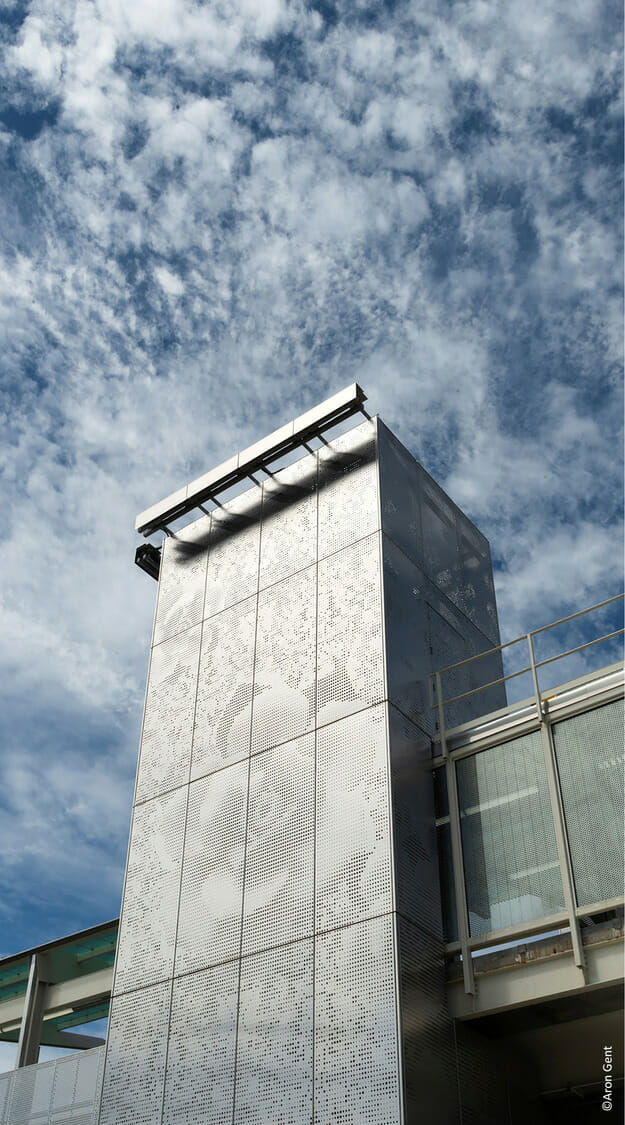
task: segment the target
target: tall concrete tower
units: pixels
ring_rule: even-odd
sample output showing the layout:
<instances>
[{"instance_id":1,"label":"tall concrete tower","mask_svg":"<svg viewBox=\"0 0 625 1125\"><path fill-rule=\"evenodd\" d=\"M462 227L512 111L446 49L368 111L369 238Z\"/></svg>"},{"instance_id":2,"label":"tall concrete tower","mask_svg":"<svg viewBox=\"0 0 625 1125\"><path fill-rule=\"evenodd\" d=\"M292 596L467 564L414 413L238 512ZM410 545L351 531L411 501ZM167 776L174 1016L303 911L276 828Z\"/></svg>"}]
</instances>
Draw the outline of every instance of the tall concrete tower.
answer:
<instances>
[{"instance_id":1,"label":"tall concrete tower","mask_svg":"<svg viewBox=\"0 0 625 1125\"><path fill-rule=\"evenodd\" d=\"M444 992L442 927L430 757L432 723L426 678L431 671L499 643L488 543L382 423L368 418L335 439L312 440L361 407L365 396L355 385L148 511L137 522L146 531L188 511L201 516L164 541L127 867L99 1121L101 1125L368 1125L457 1121L456 1081ZM218 489L253 472L257 479L248 490L225 503ZM281 450L299 450L300 459L277 471L274 461ZM207 515L196 508L213 498L219 503Z\"/></svg>"}]
</instances>

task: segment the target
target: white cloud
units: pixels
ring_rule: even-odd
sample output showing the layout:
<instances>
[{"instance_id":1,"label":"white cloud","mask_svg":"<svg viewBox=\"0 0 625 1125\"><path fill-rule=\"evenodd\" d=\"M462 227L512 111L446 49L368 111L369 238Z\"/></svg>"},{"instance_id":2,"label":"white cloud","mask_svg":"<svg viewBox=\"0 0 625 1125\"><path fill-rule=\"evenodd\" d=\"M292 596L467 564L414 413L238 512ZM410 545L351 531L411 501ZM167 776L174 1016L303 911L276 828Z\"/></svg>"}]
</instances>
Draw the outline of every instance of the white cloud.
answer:
<instances>
[{"instance_id":1,"label":"white cloud","mask_svg":"<svg viewBox=\"0 0 625 1125\"><path fill-rule=\"evenodd\" d=\"M300 3L147 3L34 1L3 65L17 124L5 119L0 320L4 367L2 414L6 436L0 462L8 490L2 551L3 591L0 618L9 658L3 670L4 691L13 699L16 750L6 762L15 795L11 826L28 824L73 885L82 887L77 863L63 868L63 854L104 815L122 852L155 587L132 566L134 513L354 378L360 380L384 418L490 537L497 561L501 624L508 635L559 615L566 596L572 605L601 598L618 583L621 310L618 175L608 131L618 122L620 62L608 13L592 2L500 5L484 0L449 7L430 0L359 18L357 5L333 26ZM25 699L38 731L47 731L50 708L61 704L80 730L98 716L98 756L110 748L111 786L87 759L57 775L21 729ZM43 776L53 795L69 794L58 840L49 803L36 819L20 761ZM109 863L105 830L88 841L91 876L96 882ZM48 754L69 763L64 731L50 730ZM46 898L40 865L34 892ZM39 126L19 115L42 114Z\"/></svg>"}]
</instances>

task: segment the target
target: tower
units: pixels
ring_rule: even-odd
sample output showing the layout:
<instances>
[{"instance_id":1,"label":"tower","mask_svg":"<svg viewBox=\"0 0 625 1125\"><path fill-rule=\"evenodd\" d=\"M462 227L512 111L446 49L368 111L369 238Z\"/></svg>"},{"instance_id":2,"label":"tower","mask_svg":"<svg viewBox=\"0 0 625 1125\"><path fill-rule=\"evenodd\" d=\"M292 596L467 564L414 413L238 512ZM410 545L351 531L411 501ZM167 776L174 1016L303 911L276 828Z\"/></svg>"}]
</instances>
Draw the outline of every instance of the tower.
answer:
<instances>
[{"instance_id":1,"label":"tower","mask_svg":"<svg viewBox=\"0 0 625 1125\"><path fill-rule=\"evenodd\" d=\"M138 522L148 529L214 495L219 487L266 466L265 479L166 538L163 548L107 1046L99 1124L363 1125L457 1120L456 1085L444 992L443 942L430 758L433 717L426 685L429 672L494 646L499 641L488 543L378 418L368 419L329 441L326 428L360 408L365 395L353 386L148 512ZM303 455L279 470L274 459L285 448ZM466 687L459 668L457 694Z\"/></svg>"}]
</instances>

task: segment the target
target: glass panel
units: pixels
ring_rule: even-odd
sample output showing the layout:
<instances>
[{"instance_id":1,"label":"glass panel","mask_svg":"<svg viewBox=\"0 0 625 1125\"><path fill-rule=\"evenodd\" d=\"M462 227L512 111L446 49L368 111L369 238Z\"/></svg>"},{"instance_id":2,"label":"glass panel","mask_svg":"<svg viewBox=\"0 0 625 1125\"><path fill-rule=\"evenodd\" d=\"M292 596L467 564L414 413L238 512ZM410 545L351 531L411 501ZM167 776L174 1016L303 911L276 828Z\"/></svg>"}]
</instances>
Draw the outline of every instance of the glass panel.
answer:
<instances>
[{"instance_id":1,"label":"glass panel","mask_svg":"<svg viewBox=\"0 0 625 1125\"><path fill-rule=\"evenodd\" d=\"M623 842L622 829L624 813L623 780L623 701L615 702L555 724L553 732L578 903L586 905L623 894Z\"/></svg>"},{"instance_id":2,"label":"glass panel","mask_svg":"<svg viewBox=\"0 0 625 1125\"><path fill-rule=\"evenodd\" d=\"M454 889L449 813L445 768L439 768L434 771L435 810L441 891L444 935L447 942L458 941L458 931Z\"/></svg>"},{"instance_id":3,"label":"glass panel","mask_svg":"<svg viewBox=\"0 0 625 1125\"><path fill-rule=\"evenodd\" d=\"M527 735L457 762L457 773L467 895L471 935L477 935L555 913L565 909L540 731Z\"/></svg>"}]
</instances>

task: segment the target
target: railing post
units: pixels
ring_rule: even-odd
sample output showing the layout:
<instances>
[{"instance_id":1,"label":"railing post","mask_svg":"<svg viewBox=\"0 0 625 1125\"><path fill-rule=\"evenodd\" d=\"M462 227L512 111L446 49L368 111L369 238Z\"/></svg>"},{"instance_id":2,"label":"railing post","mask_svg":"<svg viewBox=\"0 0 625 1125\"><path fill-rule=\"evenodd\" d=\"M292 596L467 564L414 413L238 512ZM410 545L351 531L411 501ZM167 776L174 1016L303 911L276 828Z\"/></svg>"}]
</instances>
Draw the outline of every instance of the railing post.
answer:
<instances>
[{"instance_id":1,"label":"railing post","mask_svg":"<svg viewBox=\"0 0 625 1125\"><path fill-rule=\"evenodd\" d=\"M445 768L449 813L453 879L459 942L461 947L464 986L466 994L475 995L476 990L469 939L468 910L465 881L456 770L455 760L449 756L446 738L444 711L442 697L440 672L436 672L436 683L439 720L439 730L442 754L445 760Z\"/></svg>"},{"instance_id":2,"label":"railing post","mask_svg":"<svg viewBox=\"0 0 625 1125\"><path fill-rule=\"evenodd\" d=\"M553 732L544 712L536 665L532 634L528 633L527 637L531 670L533 679L537 710L540 725L547 779L562 882L565 906L569 921L575 964L580 968L585 982L585 958L579 923L572 865L568 845L563 805L556 760Z\"/></svg>"}]
</instances>

